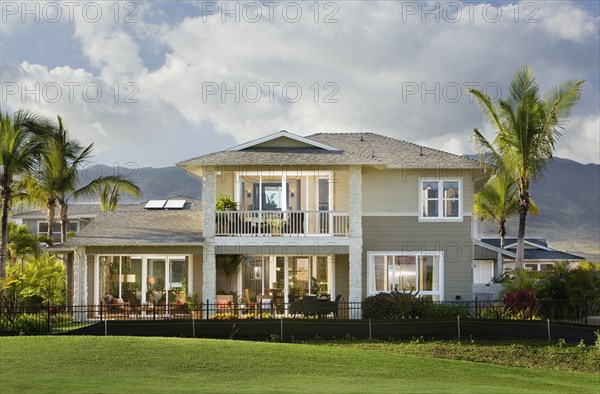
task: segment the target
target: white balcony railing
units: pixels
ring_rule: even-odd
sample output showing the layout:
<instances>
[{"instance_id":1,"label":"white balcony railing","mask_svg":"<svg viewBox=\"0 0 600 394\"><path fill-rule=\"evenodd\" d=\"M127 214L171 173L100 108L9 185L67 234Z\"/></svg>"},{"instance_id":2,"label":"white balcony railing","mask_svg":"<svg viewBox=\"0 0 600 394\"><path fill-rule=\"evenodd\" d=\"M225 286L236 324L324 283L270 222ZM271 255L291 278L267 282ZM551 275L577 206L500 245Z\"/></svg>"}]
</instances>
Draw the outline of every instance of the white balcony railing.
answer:
<instances>
[{"instance_id":1,"label":"white balcony railing","mask_svg":"<svg viewBox=\"0 0 600 394\"><path fill-rule=\"evenodd\" d=\"M349 219L348 212L330 211L220 211L216 213L216 236L303 236L316 235L349 236Z\"/></svg>"}]
</instances>

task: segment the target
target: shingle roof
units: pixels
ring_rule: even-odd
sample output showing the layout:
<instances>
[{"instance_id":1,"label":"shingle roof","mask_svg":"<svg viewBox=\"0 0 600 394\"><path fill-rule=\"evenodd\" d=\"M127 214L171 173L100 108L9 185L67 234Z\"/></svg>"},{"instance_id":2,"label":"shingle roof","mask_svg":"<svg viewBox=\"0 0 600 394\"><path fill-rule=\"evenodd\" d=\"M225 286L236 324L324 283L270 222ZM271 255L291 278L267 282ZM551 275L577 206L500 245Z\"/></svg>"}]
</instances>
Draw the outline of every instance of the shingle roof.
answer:
<instances>
[{"instance_id":1,"label":"shingle roof","mask_svg":"<svg viewBox=\"0 0 600 394\"><path fill-rule=\"evenodd\" d=\"M374 133L317 133L306 138L337 147L351 153L365 155L384 163L389 166L396 167L406 166L433 167L442 165L460 168L480 168L480 162L467 157L454 154Z\"/></svg>"},{"instance_id":2,"label":"shingle roof","mask_svg":"<svg viewBox=\"0 0 600 394\"><path fill-rule=\"evenodd\" d=\"M64 245L68 247L74 246L153 245L169 245L198 244L203 242L202 230L203 220L201 205L198 201L187 202L183 210L145 210L142 205L138 205L136 210L125 211L103 212L99 213L96 219L78 233Z\"/></svg>"},{"instance_id":3,"label":"shingle roof","mask_svg":"<svg viewBox=\"0 0 600 394\"><path fill-rule=\"evenodd\" d=\"M476 160L429 148L374 133L319 133L306 137L306 139L340 149L339 151L330 151L318 148L250 147L240 150L226 150L197 157L177 163L180 167L211 165L264 164L268 165L285 164L300 164L304 165L317 164L325 165L330 164L338 165L347 164L377 165L395 167L407 166L414 167L430 167L447 166L457 168L480 168L480 163Z\"/></svg>"},{"instance_id":4,"label":"shingle roof","mask_svg":"<svg viewBox=\"0 0 600 394\"><path fill-rule=\"evenodd\" d=\"M218 164L236 165L237 164L265 164L269 165L286 164L297 164L301 165L320 164L366 164L379 165L384 164L378 160L372 159L355 153L340 151L329 151L317 148L294 148L272 147L270 148L249 148L239 151L232 151L228 150L212 153L177 163L177 165L182 167L203 165Z\"/></svg>"},{"instance_id":5,"label":"shingle roof","mask_svg":"<svg viewBox=\"0 0 600 394\"><path fill-rule=\"evenodd\" d=\"M526 241L541 246L537 248L531 245L526 245L524 252L524 256L525 260L582 260L585 258L565 252L564 252L548 247L547 243L544 239L526 238ZM500 247L500 238L484 238L480 240L482 242L496 248ZM517 242L517 238L507 238L505 241L505 245L511 245ZM505 251L515 255L516 251L515 247L510 248L506 248Z\"/></svg>"},{"instance_id":6,"label":"shingle roof","mask_svg":"<svg viewBox=\"0 0 600 394\"><path fill-rule=\"evenodd\" d=\"M498 248L500 247L500 238L482 238L481 241ZM548 245L545 239L533 238L525 238L526 241L548 248ZM518 238L505 238L505 246L509 246L518 242Z\"/></svg>"},{"instance_id":7,"label":"shingle roof","mask_svg":"<svg viewBox=\"0 0 600 394\"><path fill-rule=\"evenodd\" d=\"M556 250L530 249L525 249L524 254L525 260L584 260L584 258L579 256L574 255L569 253ZM516 249L513 249L515 252L516 254Z\"/></svg>"},{"instance_id":8,"label":"shingle roof","mask_svg":"<svg viewBox=\"0 0 600 394\"><path fill-rule=\"evenodd\" d=\"M92 217L101 211L100 204L69 204L68 209L68 213L69 217L73 218L78 217ZM12 215L12 218L29 219L46 218L46 209L39 209ZM55 215L58 215L58 208L55 208ZM123 205L120 205L120 209L123 209Z\"/></svg>"}]
</instances>

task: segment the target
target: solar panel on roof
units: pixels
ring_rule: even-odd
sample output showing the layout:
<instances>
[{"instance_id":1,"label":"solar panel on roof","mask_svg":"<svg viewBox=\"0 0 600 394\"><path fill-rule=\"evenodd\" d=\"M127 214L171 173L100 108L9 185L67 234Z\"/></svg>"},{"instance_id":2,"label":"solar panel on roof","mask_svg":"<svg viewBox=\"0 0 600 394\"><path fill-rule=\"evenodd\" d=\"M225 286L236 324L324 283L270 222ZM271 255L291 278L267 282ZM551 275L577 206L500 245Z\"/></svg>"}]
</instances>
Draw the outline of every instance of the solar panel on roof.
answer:
<instances>
[{"instance_id":1,"label":"solar panel on roof","mask_svg":"<svg viewBox=\"0 0 600 394\"><path fill-rule=\"evenodd\" d=\"M162 209L167 202L167 200L149 200L145 206L144 208L147 209Z\"/></svg>"},{"instance_id":2,"label":"solar panel on roof","mask_svg":"<svg viewBox=\"0 0 600 394\"><path fill-rule=\"evenodd\" d=\"M164 206L165 209L181 209L185 206L186 200L168 200Z\"/></svg>"}]
</instances>

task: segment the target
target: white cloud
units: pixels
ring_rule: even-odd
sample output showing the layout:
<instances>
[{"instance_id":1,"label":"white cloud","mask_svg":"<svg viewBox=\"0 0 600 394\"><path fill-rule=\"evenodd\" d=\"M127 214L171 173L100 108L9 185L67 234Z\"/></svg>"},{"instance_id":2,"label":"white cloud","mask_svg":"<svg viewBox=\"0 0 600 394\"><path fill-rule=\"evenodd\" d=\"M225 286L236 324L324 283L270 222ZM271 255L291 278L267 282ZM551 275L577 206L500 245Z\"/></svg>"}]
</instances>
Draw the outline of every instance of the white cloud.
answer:
<instances>
[{"instance_id":1,"label":"white cloud","mask_svg":"<svg viewBox=\"0 0 600 394\"><path fill-rule=\"evenodd\" d=\"M539 23L523 23L523 7L516 22L512 6L503 7L501 19L491 22L493 7L471 3L453 24L449 9L437 23L434 17L408 12L407 4L422 2L356 2L338 2L337 23L323 23L323 18L336 9L320 9L319 23L315 23L311 3L303 3L303 17L296 23L287 22L279 5L270 24L265 13L259 23L250 23L243 18L238 24L230 17L224 24L219 14L207 18L189 16L174 26L144 20L144 15L160 16L160 5L141 3L138 23L132 25L116 24L109 20L91 24L80 18L76 20L75 39L81 43L82 51L96 71L64 67L49 69L41 65L26 64L3 71L2 81L21 81L98 83L104 92L103 100L93 104L85 101L36 104L44 112L63 115L80 139L96 141L99 152L108 157L116 144L132 147L139 163L165 165L215 149L231 142L240 142L282 129L304 134L320 131L372 131L458 153L471 152L470 133L473 127L481 127L483 119L474 101L466 95L466 88L473 85L494 95L497 87L505 88L516 70L526 64L531 64L544 89L566 78L585 78L598 72L598 20L570 3L539 2ZM585 116L597 122L581 121L559 145L561 155L579 160L583 157L598 163L589 145L574 141L598 141L596 95L584 95ZM149 42L166 51L159 67L148 67L141 52ZM282 96L282 87L287 83L298 84L303 94L296 103L289 103ZM156 151L160 138L181 139L186 147L180 151ZM265 93L270 82L276 83L274 101L264 96L257 102L249 102L257 83ZM138 104L124 103L127 82L140 89L135 94ZM220 93L203 97L203 83L215 83ZM235 89L239 82L239 104L230 93L221 101L221 88ZM579 25L572 28L562 20L573 17ZM20 101L12 96L8 104L17 107ZM115 84L119 87L118 101L114 96ZM563 46L562 39L577 43ZM154 150L142 154L144 145ZM328 96L338 102L324 102ZM296 92L290 87L288 98Z\"/></svg>"},{"instance_id":2,"label":"white cloud","mask_svg":"<svg viewBox=\"0 0 600 394\"><path fill-rule=\"evenodd\" d=\"M590 163L600 163L600 115L590 115L583 117L575 117L567 124L557 144L556 156L561 157L568 158L585 164Z\"/></svg>"},{"instance_id":3,"label":"white cloud","mask_svg":"<svg viewBox=\"0 0 600 394\"><path fill-rule=\"evenodd\" d=\"M576 8L569 4L566 5L559 2L548 2L550 3L540 8L540 21L544 27L551 35L561 39L581 43L588 39L598 37L600 18L590 15L583 10Z\"/></svg>"}]
</instances>

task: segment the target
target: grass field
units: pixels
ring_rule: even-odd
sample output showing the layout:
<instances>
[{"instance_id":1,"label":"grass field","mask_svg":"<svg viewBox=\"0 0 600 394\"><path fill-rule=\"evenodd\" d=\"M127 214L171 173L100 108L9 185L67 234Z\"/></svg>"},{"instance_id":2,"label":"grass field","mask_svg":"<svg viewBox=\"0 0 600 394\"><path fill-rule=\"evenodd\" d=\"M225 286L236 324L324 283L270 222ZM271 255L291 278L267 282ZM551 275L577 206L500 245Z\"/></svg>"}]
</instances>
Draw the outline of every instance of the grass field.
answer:
<instances>
[{"instance_id":1,"label":"grass field","mask_svg":"<svg viewBox=\"0 0 600 394\"><path fill-rule=\"evenodd\" d=\"M305 393L344 392L366 393L383 392L437 392L468 393L557 392L598 393L600 389L600 374L517 367L407 355L397 351L390 345L377 351L352 344L331 346L320 344L289 344L198 339L114 337L0 337L0 390L3 394L15 392L130 392L161 393L182 392L301 392Z\"/></svg>"}]
</instances>

